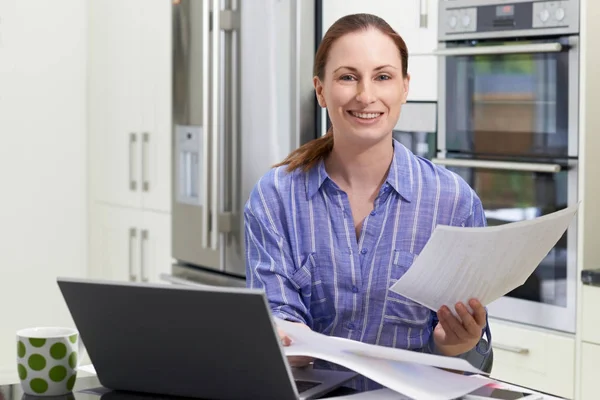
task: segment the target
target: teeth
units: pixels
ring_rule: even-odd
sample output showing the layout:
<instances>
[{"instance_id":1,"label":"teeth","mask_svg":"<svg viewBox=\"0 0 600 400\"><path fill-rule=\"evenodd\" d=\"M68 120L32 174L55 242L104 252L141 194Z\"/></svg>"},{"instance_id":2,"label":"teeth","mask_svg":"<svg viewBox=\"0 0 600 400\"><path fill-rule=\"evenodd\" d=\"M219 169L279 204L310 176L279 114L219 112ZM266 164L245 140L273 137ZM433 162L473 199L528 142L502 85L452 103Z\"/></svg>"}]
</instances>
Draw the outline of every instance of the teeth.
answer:
<instances>
[{"instance_id":1,"label":"teeth","mask_svg":"<svg viewBox=\"0 0 600 400\"><path fill-rule=\"evenodd\" d=\"M365 113L351 112L351 114L359 118L366 119L372 119L377 117L382 114L380 113Z\"/></svg>"}]
</instances>

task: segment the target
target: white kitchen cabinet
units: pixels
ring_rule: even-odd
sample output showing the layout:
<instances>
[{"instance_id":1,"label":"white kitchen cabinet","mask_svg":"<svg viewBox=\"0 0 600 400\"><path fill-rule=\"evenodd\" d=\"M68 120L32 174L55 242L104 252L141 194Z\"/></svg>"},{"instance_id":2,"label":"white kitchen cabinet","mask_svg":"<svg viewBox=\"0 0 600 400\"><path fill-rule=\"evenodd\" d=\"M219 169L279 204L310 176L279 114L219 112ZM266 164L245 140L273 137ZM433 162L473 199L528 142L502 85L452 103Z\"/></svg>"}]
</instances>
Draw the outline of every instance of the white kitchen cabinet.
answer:
<instances>
[{"instance_id":1,"label":"white kitchen cabinet","mask_svg":"<svg viewBox=\"0 0 600 400\"><path fill-rule=\"evenodd\" d=\"M598 399L598 378L600 375L600 345L590 343L582 342L581 347L581 378L580 382L581 388L581 400L594 400Z\"/></svg>"},{"instance_id":2,"label":"white kitchen cabinet","mask_svg":"<svg viewBox=\"0 0 600 400\"><path fill-rule=\"evenodd\" d=\"M123 206L166 212L170 211L171 131L171 21L169 0L104 0L89 2L89 89L88 93L89 109L90 192L92 200Z\"/></svg>"},{"instance_id":3,"label":"white kitchen cabinet","mask_svg":"<svg viewBox=\"0 0 600 400\"><path fill-rule=\"evenodd\" d=\"M581 292L582 314L581 321L582 331L581 336L582 340L588 342L598 344L600 345L600 313L598 313L598 306L600 303L600 287L588 285L581 285Z\"/></svg>"},{"instance_id":4,"label":"white kitchen cabinet","mask_svg":"<svg viewBox=\"0 0 600 400\"><path fill-rule=\"evenodd\" d=\"M437 45L438 0L404 0L400 2L393 0L324 0L323 5L323 35L336 20L345 15L357 13L368 13L376 15L386 20L392 28L398 32L406 43L409 53L408 71L411 77L408 101L437 101L437 57L430 54L436 49Z\"/></svg>"},{"instance_id":5,"label":"white kitchen cabinet","mask_svg":"<svg viewBox=\"0 0 600 400\"><path fill-rule=\"evenodd\" d=\"M92 205L90 225L90 274L91 278L137 282L158 282L161 273L170 273L172 263L171 254L171 223L169 214L97 203Z\"/></svg>"},{"instance_id":6,"label":"white kitchen cabinet","mask_svg":"<svg viewBox=\"0 0 600 400\"><path fill-rule=\"evenodd\" d=\"M89 191L90 246L89 259L89 273L93 278L127 281L157 281L160 272L170 272L171 262L171 140L171 2L167 0L94 0L89 2L88 63Z\"/></svg>"},{"instance_id":7,"label":"white kitchen cabinet","mask_svg":"<svg viewBox=\"0 0 600 400\"><path fill-rule=\"evenodd\" d=\"M575 337L569 335L502 321L490 318L489 322L492 335L492 344L494 351L494 362L491 377L500 380L570 399L574 398L575 384Z\"/></svg>"}]
</instances>

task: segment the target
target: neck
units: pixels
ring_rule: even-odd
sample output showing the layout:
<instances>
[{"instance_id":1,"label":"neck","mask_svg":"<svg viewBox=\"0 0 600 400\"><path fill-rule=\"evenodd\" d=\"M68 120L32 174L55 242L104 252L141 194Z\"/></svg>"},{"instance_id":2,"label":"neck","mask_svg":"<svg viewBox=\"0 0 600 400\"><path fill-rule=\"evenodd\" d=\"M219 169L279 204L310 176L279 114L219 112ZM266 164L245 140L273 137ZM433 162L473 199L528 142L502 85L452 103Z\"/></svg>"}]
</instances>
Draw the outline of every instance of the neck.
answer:
<instances>
[{"instance_id":1,"label":"neck","mask_svg":"<svg viewBox=\"0 0 600 400\"><path fill-rule=\"evenodd\" d=\"M380 186L386 179L390 165L392 161L394 150L391 139L385 139L377 143L367 147L358 143L351 143L340 138L336 138L331 152L325 163L326 170L329 175L337 184L345 189L359 189L357 190L370 189Z\"/></svg>"}]
</instances>

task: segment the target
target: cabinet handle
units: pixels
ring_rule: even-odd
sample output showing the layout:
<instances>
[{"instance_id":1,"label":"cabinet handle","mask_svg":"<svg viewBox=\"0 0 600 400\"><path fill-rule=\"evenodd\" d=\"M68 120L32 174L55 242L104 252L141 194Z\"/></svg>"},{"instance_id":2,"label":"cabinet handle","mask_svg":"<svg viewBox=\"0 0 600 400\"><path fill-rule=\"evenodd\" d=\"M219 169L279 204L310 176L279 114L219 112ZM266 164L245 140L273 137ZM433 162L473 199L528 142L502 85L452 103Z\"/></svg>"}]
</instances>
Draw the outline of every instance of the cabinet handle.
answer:
<instances>
[{"instance_id":1,"label":"cabinet handle","mask_svg":"<svg viewBox=\"0 0 600 400\"><path fill-rule=\"evenodd\" d=\"M527 354L529 353L529 349L525 348L510 346L495 342L497 343L492 343L492 347L506 351L515 353L520 354Z\"/></svg>"},{"instance_id":2,"label":"cabinet handle","mask_svg":"<svg viewBox=\"0 0 600 400\"><path fill-rule=\"evenodd\" d=\"M148 193L150 186L148 168L149 147L150 137L150 133L144 132L142 136L143 145L142 150L142 190Z\"/></svg>"},{"instance_id":3,"label":"cabinet handle","mask_svg":"<svg viewBox=\"0 0 600 400\"><path fill-rule=\"evenodd\" d=\"M210 128L212 144L212 169L211 192L211 232L210 249L218 250L218 242L219 234L218 225L220 185L221 181L220 177L222 169L220 162L221 158L220 139L220 85L220 60L221 56L220 39L221 32L220 23L220 0L212 0L212 11L211 15L212 19L212 50L211 59L212 63L211 106L211 124Z\"/></svg>"},{"instance_id":4,"label":"cabinet handle","mask_svg":"<svg viewBox=\"0 0 600 400\"><path fill-rule=\"evenodd\" d=\"M135 146L137 139L137 134L133 132L129 134L129 187L131 191L137 191L137 186L135 178Z\"/></svg>"},{"instance_id":5,"label":"cabinet handle","mask_svg":"<svg viewBox=\"0 0 600 400\"><path fill-rule=\"evenodd\" d=\"M148 230L145 229L141 230L140 251L141 276L141 280L144 282L149 282L148 274L146 268L146 253L145 255L146 248L145 244L148 240L149 234Z\"/></svg>"},{"instance_id":6,"label":"cabinet handle","mask_svg":"<svg viewBox=\"0 0 600 400\"><path fill-rule=\"evenodd\" d=\"M427 28L428 26L428 1L430 0L420 0L419 26L421 28Z\"/></svg>"},{"instance_id":7,"label":"cabinet handle","mask_svg":"<svg viewBox=\"0 0 600 400\"><path fill-rule=\"evenodd\" d=\"M137 236L137 230L131 226L129 229L129 281L137 281L137 276L135 272L134 260L134 256L135 246L134 242Z\"/></svg>"}]
</instances>

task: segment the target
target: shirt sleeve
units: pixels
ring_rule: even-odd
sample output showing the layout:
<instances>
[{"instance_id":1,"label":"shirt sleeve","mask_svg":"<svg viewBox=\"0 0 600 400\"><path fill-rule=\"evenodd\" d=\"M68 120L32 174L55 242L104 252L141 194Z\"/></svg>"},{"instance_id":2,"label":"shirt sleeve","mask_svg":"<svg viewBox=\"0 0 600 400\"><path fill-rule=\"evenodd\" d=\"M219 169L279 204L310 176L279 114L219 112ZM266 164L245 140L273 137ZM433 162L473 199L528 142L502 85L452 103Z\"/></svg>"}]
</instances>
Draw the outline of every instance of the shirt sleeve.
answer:
<instances>
[{"instance_id":1,"label":"shirt sleeve","mask_svg":"<svg viewBox=\"0 0 600 400\"><path fill-rule=\"evenodd\" d=\"M245 228L246 260L246 285L250 288L263 289L266 293L267 298L273 316L286 320L303 323L311 327L311 320L308 307L310 303L310 291L307 296L302 295L306 285L301 282L297 282L294 263L290 253L289 244L284 237L273 230L268 224L263 222L247 207L244 212Z\"/></svg>"},{"instance_id":2,"label":"shirt sleeve","mask_svg":"<svg viewBox=\"0 0 600 400\"><path fill-rule=\"evenodd\" d=\"M485 227L487 224L483 207L479 197L472 191L472 200L469 214L465 220L461 225L465 227ZM486 309L486 325L481 333L481 339L485 335L487 339L487 346L480 341L476 346L475 349L480 355L488 355L492 347L492 336L489 327L487 308ZM432 311L432 332L439 322L437 317L437 313ZM436 352L432 339L429 344L429 350L434 353Z\"/></svg>"},{"instance_id":3,"label":"shirt sleeve","mask_svg":"<svg viewBox=\"0 0 600 400\"><path fill-rule=\"evenodd\" d=\"M465 221L464 226L467 227L485 227L487 223L483 207L479 198L473 191L473 198L471 212ZM486 336L487 340L487 346L483 345L481 341L476 345L476 351L483 355L487 355L490 351L492 347L492 336L489 327L487 308L486 306L486 324L482 332L481 337Z\"/></svg>"}]
</instances>

